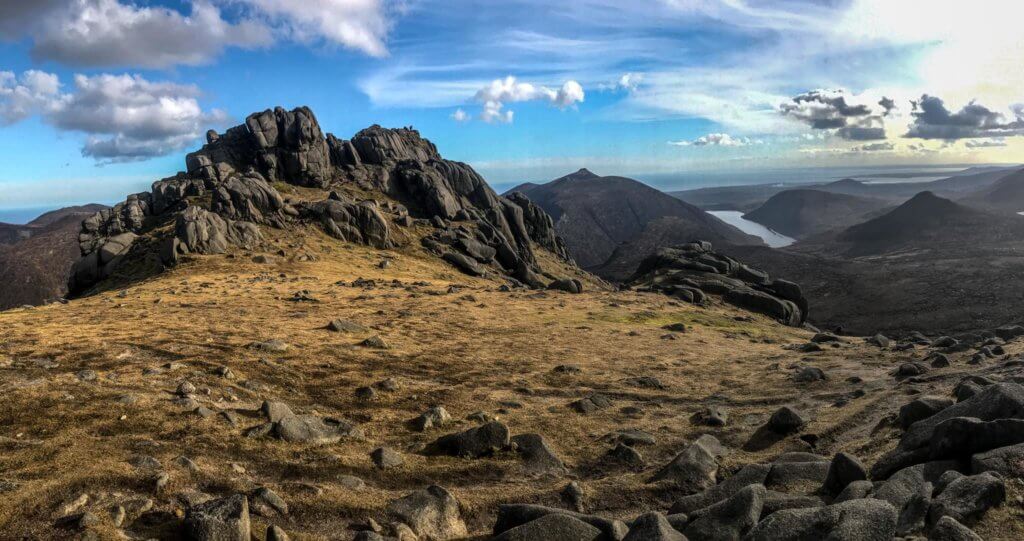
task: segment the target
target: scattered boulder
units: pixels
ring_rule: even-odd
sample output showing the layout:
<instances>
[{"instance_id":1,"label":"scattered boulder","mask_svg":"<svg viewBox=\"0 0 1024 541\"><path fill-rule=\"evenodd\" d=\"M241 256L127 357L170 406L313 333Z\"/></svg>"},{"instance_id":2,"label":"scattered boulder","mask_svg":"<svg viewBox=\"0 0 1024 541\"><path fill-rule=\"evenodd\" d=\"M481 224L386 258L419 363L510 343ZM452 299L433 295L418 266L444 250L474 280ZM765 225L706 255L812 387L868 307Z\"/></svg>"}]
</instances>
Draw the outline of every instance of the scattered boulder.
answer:
<instances>
[{"instance_id":1,"label":"scattered boulder","mask_svg":"<svg viewBox=\"0 0 1024 541\"><path fill-rule=\"evenodd\" d=\"M451 416L443 406L433 406L421 415L410 421L411 426L415 431L423 432L433 428L443 426L451 421Z\"/></svg>"},{"instance_id":2,"label":"scattered boulder","mask_svg":"<svg viewBox=\"0 0 1024 541\"><path fill-rule=\"evenodd\" d=\"M1010 478L1024 478L1024 443L1015 445L997 448L981 453L975 454L971 459L971 471L975 473L992 472Z\"/></svg>"},{"instance_id":3,"label":"scattered boulder","mask_svg":"<svg viewBox=\"0 0 1024 541\"><path fill-rule=\"evenodd\" d=\"M823 487L829 494L840 494L850 483L867 479L867 472L865 468L857 458L849 454L840 452L835 455L830 464Z\"/></svg>"},{"instance_id":4,"label":"scattered boulder","mask_svg":"<svg viewBox=\"0 0 1024 541\"><path fill-rule=\"evenodd\" d=\"M687 539L683 534L674 529L663 514L656 512L651 512L640 516L631 524L628 532L623 541L686 541Z\"/></svg>"},{"instance_id":5,"label":"scattered boulder","mask_svg":"<svg viewBox=\"0 0 1024 541\"><path fill-rule=\"evenodd\" d=\"M807 420L803 413L789 406L783 406L773 413L766 425L768 429L779 434L790 434L798 431L806 425Z\"/></svg>"},{"instance_id":6,"label":"scattered boulder","mask_svg":"<svg viewBox=\"0 0 1024 541\"><path fill-rule=\"evenodd\" d=\"M387 507L387 512L397 520L407 524L420 539L438 541L463 538L469 534L462 518L459 502L448 490L435 485L411 493L401 498L391 501Z\"/></svg>"},{"instance_id":7,"label":"scattered boulder","mask_svg":"<svg viewBox=\"0 0 1024 541\"><path fill-rule=\"evenodd\" d=\"M527 471L534 473L541 473L558 475L567 473L565 466L541 435L537 434L521 434L511 438L511 442L526 464Z\"/></svg>"},{"instance_id":8,"label":"scattered boulder","mask_svg":"<svg viewBox=\"0 0 1024 541\"><path fill-rule=\"evenodd\" d=\"M960 477L951 482L934 498L928 510L928 519L931 524L937 523L940 518L948 516L960 522L973 521L980 517L989 509L1003 503L1006 497L1006 488L1003 480L989 473L983 473L977 475Z\"/></svg>"},{"instance_id":9,"label":"scattered boulder","mask_svg":"<svg viewBox=\"0 0 1024 541\"><path fill-rule=\"evenodd\" d=\"M567 514L557 513L552 513L541 516L534 520L507 530L493 537L491 541L545 541L551 539L571 541L594 541L600 539L602 534L601 530L585 522Z\"/></svg>"},{"instance_id":10,"label":"scattered boulder","mask_svg":"<svg viewBox=\"0 0 1024 541\"><path fill-rule=\"evenodd\" d=\"M711 405L695 413L691 418L691 422L701 425L720 427L725 426L728 422L728 410L724 407Z\"/></svg>"},{"instance_id":11,"label":"scattered boulder","mask_svg":"<svg viewBox=\"0 0 1024 541\"><path fill-rule=\"evenodd\" d=\"M870 499L857 499L820 508L782 510L772 514L757 524L744 539L748 541L815 540L820 539L858 541L890 541L896 534L897 512L894 507L885 501Z\"/></svg>"},{"instance_id":12,"label":"scattered boulder","mask_svg":"<svg viewBox=\"0 0 1024 541\"><path fill-rule=\"evenodd\" d=\"M400 453L392 449L385 447L380 447L375 449L370 453L370 457L376 467L383 470L395 468L404 464L404 459Z\"/></svg>"},{"instance_id":13,"label":"scattered boulder","mask_svg":"<svg viewBox=\"0 0 1024 541\"><path fill-rule=\"evenodd\" d=\"M578 294L583 292L583 283L576 279L559 279L561 280L556 280L547 285L547 289L561 291L574 294Z\"/></svg>"},{"instance_id":14,"label":"scattered boulder","mask_svg":"<svg viewBox=\"0 0 1024 541\"><path fill-rule=\"evenodd\" d=\"M599 393L594 393L588 396L570 403L569 407L581 414L589 414L609 407L613 404L608 397Z\"/></svg>"},{"instance_id":15,"label":"scattered boulder","mask_svg":"<svg viewBox=\"0 0 1024 541\"><path fill-rule=\"evenodd\" d=\"M244 495L235 495L226 498L211 500L192 507L188 511L184 523L184 531L187 538L192 541L250 541L251 530L248 500Z\"/></svg>"},{"instance_id":16,"label":"scattered boulder","mask_svg":"<svg viewBox=\"0 0 1024 541\"><path fill-rule=\"evenodd\" d=\"M445 455L470 458L478 458L490 455L497 451L507 448L510 443L510 433L508 427L501 422L493 421L469 430L440 437L424 449L424 454L431 455Z\"/></svg>"},{"instance_id":17,"label":"scattered boulder","mask_svg":"<svg viewBox=\"0 0 1024 541\"><path fill-rule=\"evenodd\" d=\"M725 454L725 450L715 437L708 435L704 435L688 446L650 478L651 482L667 481L692 494L707 489L715 484L718 470L718 458Z\"/></svg>"},{"instance_id":18,"label":"scattered boulder","mask_svg":"<svg viewBox=\"0 0 1024 541\"><path fill-rule=\"evenodd\" d=\"M899 426L905 430L918 421L925 419L954 404L953 399L942 397L925 396L916 399L906 404L900 408L898 415Z\"/></svg>"},{"instance_id":19,"label":"scattered boulder","mask_svg":"<svg viewBox=\"0 0 1024 541\"><path fill-rule=\"evenodd\" d=\"M756 525L761 515L767 491L763 485L753 484L741 489L727 499L695 512L689 516L690 521L682 532L690 539L723 540L740 540L752 528Z\"/></svg>"},{"instance_id":20,"label":"scattered boulder","mask_svg":"<svg viewBox=\"0 0 1024 541\"><path fill-rule=\"evenodd\" d=\"M518 526L529 523L542 517L553 514L557 514L569 516L597 528L601 533L600 540L605 541L622 541L626 536L628 529L623 522L561 509L529 504L501 504L498 509L497 518L493 531L494 535L499 535Z\"/></svg>"},{"instance_id":21,"label":"scattered boulder","mask_svg":"<svg viewBox=\"0 0 1024 541\"><path fill-rule=\"evenodd\" d=\"M929 534L929 541L983 541L983 538L962 524L952 517L947 515L939 519L932 528Z\"/></svg>"}]
</instances>

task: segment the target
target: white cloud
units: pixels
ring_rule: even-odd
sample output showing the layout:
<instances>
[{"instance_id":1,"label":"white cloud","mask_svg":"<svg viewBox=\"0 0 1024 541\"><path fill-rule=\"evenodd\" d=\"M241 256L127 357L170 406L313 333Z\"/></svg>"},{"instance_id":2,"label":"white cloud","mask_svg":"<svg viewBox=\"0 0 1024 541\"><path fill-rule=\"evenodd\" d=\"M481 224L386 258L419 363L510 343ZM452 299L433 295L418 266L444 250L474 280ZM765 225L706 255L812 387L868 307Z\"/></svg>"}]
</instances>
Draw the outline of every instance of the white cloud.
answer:
<instances>
[{"instance_id":1,"label":"white cloud","mask_svg":"<svg viewBox=\"0 0 1024 541\"><path fill-rule=\"evenodd\" d=\"M56 61L70 66L164 68L179 65L195 65L210 63L228 47L251 48L267 47L283 39L309 44L320 42L339 45L378 57L387 55L386 39L392 26L392 16L400 12L404 3L396 0L186 0L187 14L165 7L149 7L125 0L27 0L0 2L0 39L13 40L29 37L32 43L31 52L34 59ZM223 17L221 7L243 6L237 22L229 22Z\"/></svg>"},{"instance_id":2,"label":"white cloud","mask_svg":"<svg viewBox=\"0 0 1024 541\"><path fill-rule=\"evenodd\" d=\"M201 91L195 86L163 82L151 82L140 76L103 74L94 76L75 75L73 92L61 93L57 75L34 71L25 72L13 85L13 74L6 72L0 75L0 116L8 122L14 122L38 114L47 123L62 131L77 132L87 135L81 154L102 161L127 161L144 159L182 150L195 142L208 127L225 124L228 115L220 110L203 110L197 101Z\"/></svg>"},{"instance_id":3,"label":"white cloud","mask_svg":"<svg viewBox=\"0 0 1024 541\"><path fill-rule=\"evenodd\" d=\"M38 112L50 108L59 98L59 91L60 85L58 76L37 70L30 70L23 73L19 79L14 73L6 71L0 72L0 124L12 124L20 121Z\"/></svg>"},{"instance_id":4,"label":"white cloud","mask_svg":"<svg viewBox=\"0 0 1024 541\"><path fill-rule=\"evenodd\" d=\"M16 38L23 34L32 37L32 57L41 60L50 60L73 66L123 66L161 68L182 64L192 65L208 63L228 47L252 48L270 45L274 40L268 29L257 21L245 20L233 24L223 20L219 9L205 0L197 0L190 5L191 10L188 16L164 7L142 7L113 0L65 0L45 3L38 11L22 13L23 25L16 28L0 28L3 36Z\"/></svg>"},{"instance_id":5,"label":"white cloud","mask_svg":"<svg viewBox=\"0 0 1024 541\"><path fill-rule=\"evenodd\" d=\"M459 108L449 116L457 122L462 123L467 122L471 120L471 116L461 108Z\"/></svg>"},{"instance_id":6,"label":"white cloud","mask_svg":"<svg viewBox=\"0 0 1024 541\"><path fill-rule=\"evenodd\" d=\"M476 92L474 99L483 104L481 119L490 123L498 122L509 123L513 120L513 111L502 111L506 102L544 101L558 108L565 108L572 107L585 100L585 93L581 85L576 80L567 80L558 90L547 87L519 81L513 76L508 76L503 79L496 79Z\"/></svg>"},{"instance_id":7,"label":"white cloud","mask_svg":"<svg viewBox=\"0 0 1024 541\"><path fill-rule=\"evenodd\" d=\"M361 51L376 57L386 56L388 52L385 42L392 25L389 15L392 11L401 11L402 3L385 0L233 0L252 7L261 15L267 18L276 26L286 31L292 39L307 43L321 40Z\"/></svg>"},{"instance_id":8,"label":"white cloud","mask_svg":"<svg viewBox=\"0 0 1024 541\"><path fill-rule=\"evenodd\" d=\"M764 144L762 140L755 139L751 139L747 137L734 137L724 133L711 133L692 140L669 141L670 145L683 147L694 146L700 147L705 146L739 147L743 146Z\"/></svg>"},{"instance_id":9,"label":"white cloud","mask_svg":"<svg viewBox=\"0 0 1024 541\"><path fill-rule=\"evenodd\" d=\"M481 114L481 118L484 122L491 123L511 123L515 114L511 111L502 111L504 104L498 101L485 101L483 107Z\"/></svg>"}]
</instances>

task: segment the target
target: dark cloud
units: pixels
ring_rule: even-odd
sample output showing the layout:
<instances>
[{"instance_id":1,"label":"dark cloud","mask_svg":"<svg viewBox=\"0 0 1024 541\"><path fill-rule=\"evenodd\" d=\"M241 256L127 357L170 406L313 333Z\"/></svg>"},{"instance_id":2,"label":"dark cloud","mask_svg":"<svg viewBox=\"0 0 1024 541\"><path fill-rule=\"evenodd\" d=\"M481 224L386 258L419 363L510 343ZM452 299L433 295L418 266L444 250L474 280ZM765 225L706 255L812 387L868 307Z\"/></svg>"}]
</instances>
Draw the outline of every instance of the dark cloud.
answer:
<instances>
[{"instance_id":1,"label":"dark cloud","mask_svg":"<svg viewBox=\"0 0 1024 541\"><path fill-rule=\"evenodd\" d=\"M895 100L887 97L882 97L878 103L884 110L883 116L888 116L896 107Z\"/></svg>"},{"instance_id":2,"label":"dark cloud","mask_svg":"<svg viewBox=\"0 0 1024 541\"><path fill-rule=\"evenodd\" d=\"M872 110L867 104L849 104L845 90L814 90L795 96L790 103L782 104L779 109L781 114L800 121L817 130L835 130L836 135L845 139L859 141L885 139L883 114Z\"/></svg>"},{"instance_id":3,"label":"dark cloud","mask_svg":"<svg viewBox=\"0 0 1024 541\"><path fill-rule=\"evenodd\" d=\"M850 151L856 153L879 152L895 151L895 145L890 142L881 142L879 143L873 143L856 146L851 148Z\"/></svg>"},{"instance_id":4,"label":"dark cloud","mask_svg":"<svg viewBox=\"0 0 1024 541\"><path fill-rule=\"evenodd\" d=\"M1018 105L1013 108L1013 118L1009 119L1001 114L973 101L956 112L951 112L940 98L924 94L920 100L912 102L914 120L905 136L909 138L953 140L976 138L1003 137L1024 134L1024 108Z\"/></svg>"}]
</instances>

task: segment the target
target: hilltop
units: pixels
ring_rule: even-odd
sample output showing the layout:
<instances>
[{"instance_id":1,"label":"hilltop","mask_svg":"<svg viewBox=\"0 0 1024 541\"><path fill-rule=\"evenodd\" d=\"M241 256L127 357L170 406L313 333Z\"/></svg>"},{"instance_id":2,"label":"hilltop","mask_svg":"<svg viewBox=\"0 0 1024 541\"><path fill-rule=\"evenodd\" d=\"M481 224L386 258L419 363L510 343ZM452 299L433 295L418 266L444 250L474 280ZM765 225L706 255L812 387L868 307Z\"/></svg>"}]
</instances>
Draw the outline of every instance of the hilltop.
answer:
<instances>
[{"instance_id":1,"label":"hilltop","mask_svg":"<svg viewBox=\"0 0 1024 541\"><path fill-rule=\"evenodd\" d=\"M615 176L599 176L586 169L581 170L544 184L522 184L507 193L522 193L552 216L557 234L564 238L570 254L582 267L612 278L619 277L605 274L601 270L616 249L623 243L644 242L640 239L656 230L663 246L699 240L725 244L763 244L760 239L746 234L698 208L632 179ZM651 252L645 252L636 255L638 261Z\"/></svg>"},{"instance_id":2,"label":"hilltop","mask_svg":"<svg viewBox=\"0 0 1024 541\"><path fill-rule=\"evenodd\" d=\"M797 239L819 234L832 229L840 229L862 222L871 215L887 207L888 203L882 200L808 189L796 189L781 192L769 198L763 205L743 216L747 219L761 224L772 230Z\"/></svg>"}]
</instances>

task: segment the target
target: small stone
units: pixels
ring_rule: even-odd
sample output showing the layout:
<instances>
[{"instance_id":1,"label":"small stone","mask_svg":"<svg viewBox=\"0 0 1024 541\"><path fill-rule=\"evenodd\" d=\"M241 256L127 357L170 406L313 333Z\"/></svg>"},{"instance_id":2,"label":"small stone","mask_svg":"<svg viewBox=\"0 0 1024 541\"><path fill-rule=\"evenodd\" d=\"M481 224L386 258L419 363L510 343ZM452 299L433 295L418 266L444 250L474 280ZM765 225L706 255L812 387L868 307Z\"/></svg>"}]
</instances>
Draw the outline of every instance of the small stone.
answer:
<instances>
[{"instance_id":1,"label":"small stone","mask_svg":"<svg viewBox=\"0 0 1024 541\"><path fill-rule=\"evenodd\" d=\"M260 487L253 492L250 505L252 512L260 516L269 517L275 516L276 514L287 515L289 511L288 504L277 494L269 488L265 487Z\"/></svg>"},{"instance_id":2,"label":"small stone","mask_svg":"<svg viewBox=\"0 0 1024 541\"><path fill-rule=\"evenodd\" d=\"M373 450L370 454L371 459L376 467L380 469L389 469L404 465L404 459L400 453L392 449L384 447L380 447Z\"/></svg>"}]
</instances>

